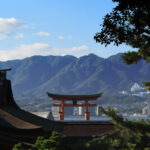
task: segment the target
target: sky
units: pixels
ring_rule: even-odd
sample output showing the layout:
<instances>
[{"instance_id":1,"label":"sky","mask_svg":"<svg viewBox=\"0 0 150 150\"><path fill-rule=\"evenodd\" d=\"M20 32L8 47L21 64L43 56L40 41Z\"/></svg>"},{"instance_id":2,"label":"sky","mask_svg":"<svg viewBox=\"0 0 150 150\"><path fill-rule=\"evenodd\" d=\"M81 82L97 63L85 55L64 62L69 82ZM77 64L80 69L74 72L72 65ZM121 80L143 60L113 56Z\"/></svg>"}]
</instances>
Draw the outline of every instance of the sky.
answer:
<instances>
[{"instance_id":1,"label":"sky","mask_svg":"<svg viewBox=\"0 0 150 150\"><path fill-rule=\"evenodd\" d=\"M131 48L125 45L121 45L117 47L112 44L106 47L96 42L93 38L96 32L99 32L101 28L100 25L103 21L104 16L111 11L116 4L109 0L12 0L14 1L6 0L4 1L0 0L0 61L4 61L17 59L21 59L35 55L44 55L42 56L51 55L73 55L79 57L93 53L101 57L106 58L112 55L130 50Z\"/></svg>"}]
</instances>

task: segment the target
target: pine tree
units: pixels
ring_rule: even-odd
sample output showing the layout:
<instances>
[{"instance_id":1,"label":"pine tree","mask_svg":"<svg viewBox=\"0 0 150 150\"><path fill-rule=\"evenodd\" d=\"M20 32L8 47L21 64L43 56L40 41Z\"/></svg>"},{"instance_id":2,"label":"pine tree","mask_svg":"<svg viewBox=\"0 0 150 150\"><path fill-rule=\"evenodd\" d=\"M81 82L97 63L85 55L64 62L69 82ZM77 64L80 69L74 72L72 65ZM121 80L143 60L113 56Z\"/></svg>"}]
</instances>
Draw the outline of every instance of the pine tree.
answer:
<instances>
[{"instance_id":1,"label":"pine tree","mask_svg":"<svg viewBox=\"0 0 150 150\"><path fill-rule=\"evenodd\" d=\"M130 64L136 64L140 59L144 59L148 62L150 62L150 0L111 0L116 3L117 3L117 7L113 8L112 12L108 13L104 18L101 31L95 34L94 39L98 42L105 45L106 46L112 43L117 46L123 43L129 45L133 48L137 49L137 51L130 51L124 54L122 58L125 63L129 65ZM143 82L143 84L149 91L150 89L150 82Z\"/></svg>"}]
</instances>

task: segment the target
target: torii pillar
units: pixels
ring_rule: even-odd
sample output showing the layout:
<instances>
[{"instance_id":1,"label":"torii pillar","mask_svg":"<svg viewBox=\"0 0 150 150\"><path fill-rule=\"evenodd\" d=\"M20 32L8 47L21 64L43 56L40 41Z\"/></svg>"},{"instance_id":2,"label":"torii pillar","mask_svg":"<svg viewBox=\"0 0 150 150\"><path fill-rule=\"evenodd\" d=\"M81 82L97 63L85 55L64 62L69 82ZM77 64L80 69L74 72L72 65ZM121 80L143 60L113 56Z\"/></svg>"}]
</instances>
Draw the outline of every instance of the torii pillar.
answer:
<instances>
[{"instance_id":1,"label":"torii pillar","mask_svg":"<svg viewBox=\"0 0 150 150\"><path fill-rule=\"evenodd\" d=\"M59 113L59 120L64 120L64 100L62 100L61 103L61 111Z\"/></svg>"},{"instance_id":2,"label":"torii pillar","mask_svg":"<svg viewBox=\"0 0 150 150\"><path fill-rule=\"evenodd\" d=\"M85 101L85 120L90 120L90 112L88 112L88 101Z\"/></svg>"}]
</instances>

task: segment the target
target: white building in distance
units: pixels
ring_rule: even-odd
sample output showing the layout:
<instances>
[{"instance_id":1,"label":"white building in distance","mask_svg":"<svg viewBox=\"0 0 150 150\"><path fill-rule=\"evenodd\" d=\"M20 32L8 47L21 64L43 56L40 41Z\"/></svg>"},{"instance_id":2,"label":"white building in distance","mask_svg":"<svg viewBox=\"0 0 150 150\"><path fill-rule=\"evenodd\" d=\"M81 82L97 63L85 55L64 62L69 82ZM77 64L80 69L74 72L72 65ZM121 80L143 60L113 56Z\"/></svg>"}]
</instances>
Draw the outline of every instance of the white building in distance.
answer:
<instances>
[{"instance_id":1,"label":"white building in distance","mask_svg":"<svg viewBox=\"0 0 150 150\"><path fill-rule=\"evenodd\" d=\"M31 112L32 114L45 118L50 120L54 120L52 113L53 112L47 111L43 112Z\"/></svg>"}]
</instances>

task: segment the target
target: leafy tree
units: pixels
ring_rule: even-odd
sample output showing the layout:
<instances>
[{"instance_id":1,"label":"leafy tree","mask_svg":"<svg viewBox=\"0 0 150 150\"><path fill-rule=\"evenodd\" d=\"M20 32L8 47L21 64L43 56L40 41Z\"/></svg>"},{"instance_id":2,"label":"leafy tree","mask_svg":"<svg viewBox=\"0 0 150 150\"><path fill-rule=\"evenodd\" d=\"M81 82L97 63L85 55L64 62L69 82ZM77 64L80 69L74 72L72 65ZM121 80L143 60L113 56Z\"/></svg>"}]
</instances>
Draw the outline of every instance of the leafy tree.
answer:
<instances>
[{"instance_id":1,"label":"leafy tree","mask_svg":"<svg viewBox=\"0 0 150 150\"><path fill-rule=\"evenodd\" d=\"M28 149L30 150L65 150L63 144L63 138L64 137L60 136L60 134L54 131L53 131L50 137L48 138L41 137L41 136L37 138L36 142L31 146L32 147ZM27 148L24 148L24 145L20 143L16 144L13 148L13 150L24 150Z\"/></svg>"},{"instance_id":2,"label":"leafy tree","mask_svg":"<svg viewBox=\"0 0 150 150\"><path fill-rule=\"evenodd\" d=\"M24 146L20 143L16 144L15 144L12 150L25 150Z\"/></svg>"},{"instance_id":3,"label":"leafy tree","mask_svg":"<svg viewBox=\"0 0 150 150\"><path fill-rule=\"evenodd\" d=\"M71 138L67 138L61 135L57 132L53 131L50 137L49 138L45 138L40 136L38 137L33 145L29 147L28 145L28 149L31 150L78 150L76 149L81 150L85 150L86 146L85 148L85 144L87 141L87 139L82 139L84 138L78 139L71 140L73 139ZM13 150L27 150L27 146L21 143L17 143L19 144L14 145Z\"/></svg>"},{"instance_id":4,"label":"leafy tree","mask_svg":"<svg viewBox=\"0 0 150 150\"><path fill-rule=\"evenodd\" d=\"M126 53L122 56L124 63L128 64L128 65L132 64L136 64L140 59L144 59L148 62L150 62L150 0L111 0L117 3L116 7L109 13L105 15L101 31L95 34L94 39L98 42L106 46L113 42L117 46L124 43L131 46L131 47L136 49L136 51L130 51ZM101 111L106 115L111 118L116 127L119 132L112 137L107 136L108 144L113 149L118 149L117 146L121 149L138 149L140 150L145 149L150 149L150 120L124 120L122 116L117 115L115 111L110 108L107 111L102 108L101 107ZM143 82L143 85L150 91L150 82ZM112 144L116 142L118 144ZM108 147L105 149L109 149Z\"/></svg>"},{"instance_id":5,"label":"leafy tree","mask_svg":"<svg viewBox=\"0 0 150 150\"><path fill-rule=\"evenodd\" d=\"M129 146L134 147L134 149L138 149L140 150L146 148L150 148L150 119L144 120L145 119L133 120L125 119L120 115L118 115L116 111L111 108L110 107L107 111L100 107L100 111L106 115L110 118L111 118L116 128L119 132L119 135L120 139L123 139L120 144L121 148L123 145L126 146L131 145ZM118 137L116 140L118 139L119 141Z\"/></svg>"},{"instance_id":6,"label":"leafy tree","mask_svg":"<svg viewBox=\"0 0 150 150\"><path fill-rule=\"evenodd\" d=\"M62 137L58 134L60 133L58 133L54 131L53 131L51 135L48 139L44 139L43 137L38 137L35 143L31 148L31 150L43 150L41 149L50 150L63 150L63 146L62 148L61 143Z\"/></svg>"},{"instance_id":7,"label":"leafy tree","mask_svg":"<svg viewBox=\"0 0 150 150\"><path fill-rule=\"evenodd\" d=\"M124 43L131 46L132 47L137 49L137 51L130 51L124 54L123 57L123 61L127 64L136 64L140 59L144 59L148 62L150 62L150 1L148 0L112 0L112 1L117 3L116 7L114 8L113 8L112 12L108 13L104 18L101 31L95 34L94 39L98 42L105 45L106 46L112 43L117 46L123 43ZM149 91L150 89L150 82L143 82L143 84Z\"/></svg>"},{"instance_id":8,"label":"leafy tree","mask_svg":"<svg viewBox=\"0 0 150 150\"><path fill-rule=\"evenodd\" d=\"M117 114L117 112L111 108L107 109L109 110L104 110L101 106L100 109L100 111L112 120L113 124L115 125L116 131L114 134L108 135L104 135L104 136L99 138L95 138L90 141L87 142L86 147L87 150L102 150L100 149L107 150L146 150L150 150L150 120L142 120L144 119L138 120L132 120L124 119L121 115Z\"/></svg>"}]
</instances>

